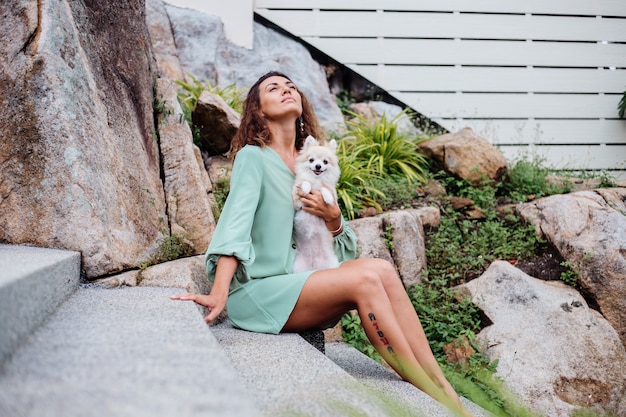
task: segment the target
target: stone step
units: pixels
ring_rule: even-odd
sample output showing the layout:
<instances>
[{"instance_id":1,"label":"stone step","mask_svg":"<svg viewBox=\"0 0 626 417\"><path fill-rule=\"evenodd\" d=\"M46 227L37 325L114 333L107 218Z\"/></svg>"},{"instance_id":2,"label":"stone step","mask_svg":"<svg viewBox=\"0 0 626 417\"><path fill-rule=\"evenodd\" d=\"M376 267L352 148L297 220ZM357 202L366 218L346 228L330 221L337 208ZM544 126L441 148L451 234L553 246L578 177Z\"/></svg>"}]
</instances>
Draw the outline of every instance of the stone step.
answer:
<instances>
[{"instance_id":1,"label":"stone step","mask_svg":"<svg viewBox=\"0 0 626 417\"><path fill-rule=\"evenodd\" d=\"M60 250L23 246L0 244L0 364L10 356L17 348L26 335L31 333L65 300L75 291L78 285L80 276L80 253Z\"/></svg>"},{"instance_id":2,"label":"stone step","mask_svg":"<svg viewBox=\"0 0 626 417\"><path fill-rule=\"evenodd\" d=\"M100 288L81 287L41 326L37 329L3 365L0 371L0 416L34 417L38 416L93 417L127 416L131 417L242 416L261 416L260 408L243 384L194 304L168 300L169 296L182 290L167 288L140 287L109 290Z\"/></svg>"},{"instance_id":3,"label":"stone step","mask_svg":"<svg viewBox=\"0 0 626 417\"><path fill-rule=\"evenodd\" d=\"M168 300L169 296L183 290L171 288L126 287L110 290L92 285L78 285L80 259L77 253L22 247L0 247L1 284L0 296L3 321L2 342L7 353L0 367L0 416L56 416L73 417L130 416L134 417L239 416L253 417L296 416L318 417L347 416L451 416L443 406L364 355L342 343L326 344L326 356L297 334L266 335L235 329L227 322L208 328L195 304ZM476 416L487 416L486 412L466 401ZM17 335L11 343L5 342L5 335Z\"/></svg>"}]
</instances>

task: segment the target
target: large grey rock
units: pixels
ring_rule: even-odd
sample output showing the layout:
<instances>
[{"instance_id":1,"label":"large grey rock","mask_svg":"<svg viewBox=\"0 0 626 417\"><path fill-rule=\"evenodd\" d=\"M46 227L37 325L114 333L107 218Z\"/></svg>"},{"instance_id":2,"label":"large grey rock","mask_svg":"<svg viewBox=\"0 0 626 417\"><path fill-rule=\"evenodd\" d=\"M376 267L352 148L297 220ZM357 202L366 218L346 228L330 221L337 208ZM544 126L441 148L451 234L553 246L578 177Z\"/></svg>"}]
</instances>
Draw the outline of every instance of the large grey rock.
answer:
<instances>
[{"instance_id":1,"label":"large grey rock","mask_svg":"<svg viewBox=\"0 0 626 417\"><path fill-rule=\"evenodd\" d=\"M594 299L603 315L619 334L623 344L626 345L626 204L626 187L592 191L583 191L562 195L555 195L517 206L516 210L526 221L534 225L538 233L554 245L562 256L579 275L579 283L583 291Z\"/></svg>"},{"instance_id":2,"label":"large grey rock","mask_svg":"<svg viewBox=\"0 0 626 417\"><path fill-rule=\"evenodd\" d=\"M510 388L543 416L570 416L573 411L580 406L611 412L621 416L626 414L626 352L615 331L601 315L589 308L583 297L575 289L559 282L546 282L530 277L505 261L498 261L493 263L481 277L461 286L469 291L473 302L479 306L493 323L479 333L478 339L487 345L487 353L492 360L499 359L497 376L502 377Z\"/></svg>"},{"instance_id":3,"label":"large grey rock","mask_svg":"<svg viewBox=\"0 0 626 417\"><path fill-rule=\"evenodd\" d=\"M22 243L80 251L86 276L93 277L135 266L148 259L166 225L164 194L159 172L159 153L152 113L153 61L142 0L131 0L120 4L108 1L98 2L6 0L0 3L0 31L3 35L0 52L0 241L17 244Z\"/></svg>"},{"instance_id":4,"label":"large grey rock","mask_svg":"<svg viewBox=\"0 0 626 417\"><path fill-rule=\"evenodd\" d=\"M330 91L324 70L312 57L304 46L258 23L254 23L254 44L251 50L236 45L225 37L221 20L217 17L207 15L197 11L166 5L183 69L198 79L205 80L223 87L234 84L241 88L249 88L262 75L271 70L281 71L291 78L306 95L313 106L320 121L321 126L328 131L337 131L344 127L343 117L334 97Z\"/></svg>"},{"instance_id":5,"label":"large grey rock","mask_svg":"<svg viewBox=\"0 0 626 417\"><path fill-rule=\"evenodd\" d=\"M441 165L447 172L474 183L479 183L486 179L501 180L506 173L508 168L507 161L499 150L484 139L475 134L471 128L467 127L455 133L445 134L420 143L421 148L424 153Z\"/></svg>"},{"instance_id":6,"label":"large grey rock","mask_svg":"<svg viewBox=\"0 0 626 417\"><path fill-rule=\"evenodd\" d=\"M418 217L407 211L401 210L388 213L382 216L385 225L385 229L390 231L391 235L391 254L401 279L406 289L421 283L422 272L426 267L426 258L423 227Z\"/></svg>"},{"instance_id":7,"label":"large grey rock","mask_svg":"<svg viewBox=\"0 0 626 417\"><path fill-rule=\"evenodd\" d=\"M182 236L191 243L195 254L203 254L206 250L211 239L215 226L209 195L211 188L207 189L206 170L203 163L199 163L194 148L191 130L182 116L182 110L176 96L177 94L175 84L168 79L157 79L157 98L163 107L158 117L158 125L168 217L172 234L176 233Z\"/></svg>"}]
</instances>

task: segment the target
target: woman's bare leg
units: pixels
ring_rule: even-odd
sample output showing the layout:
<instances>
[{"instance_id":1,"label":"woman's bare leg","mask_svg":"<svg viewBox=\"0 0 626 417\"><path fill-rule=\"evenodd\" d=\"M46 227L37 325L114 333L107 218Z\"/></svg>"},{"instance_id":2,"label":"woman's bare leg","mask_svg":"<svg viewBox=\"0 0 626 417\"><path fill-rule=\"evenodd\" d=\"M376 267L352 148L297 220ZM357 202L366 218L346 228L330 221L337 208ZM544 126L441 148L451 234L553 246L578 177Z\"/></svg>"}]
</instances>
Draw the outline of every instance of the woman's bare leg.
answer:
<instances>
[{"instance_id":1,"label":"woman's bare leg","mask_svg":"<svg viewBox=\"0 0 626 417\"><path fill-rule=\"evenodd\" d=\"M392 265L387 261L379 259L367 259L367 268L376 270L380 277L395 314L417 360L431 379L441 386L448 394L452 398L460 404L460 400L454 389L445 377L433 354L418 316L407 294L403 284Z\"/></svg>"},{"instance_id":2,"label":"woman's bare leg","mask_svg":"<svg viewBox=\"0 0 626 417\"><path fill-rule=\"evenodd\" d=\"M406 330L411 322L404 323L398 317L392 302L398 297L402 298L395 288L386 289L380 276L382 268L372 264L369 260L357 260L344 263L340 268L315 272L306 282L299 299L282 331L298 331L316 327L339 317L349 310L357 308L366 334L379 353L398 373L401 377L453 410L464 415L470 415L463 408L453 390L451 395L438 378L432 378L419 361L406 335L418 331L416 327ZM425 350L433 357L424 335L423 340L424 345L420 345L419 338L411 337L422 360L429 360ZM407 303L401 303L403 313ZM404 297L410 306L408 298L404 292ZM387 291L393 293L392 298Z\"/></svg>"}]
</instances>

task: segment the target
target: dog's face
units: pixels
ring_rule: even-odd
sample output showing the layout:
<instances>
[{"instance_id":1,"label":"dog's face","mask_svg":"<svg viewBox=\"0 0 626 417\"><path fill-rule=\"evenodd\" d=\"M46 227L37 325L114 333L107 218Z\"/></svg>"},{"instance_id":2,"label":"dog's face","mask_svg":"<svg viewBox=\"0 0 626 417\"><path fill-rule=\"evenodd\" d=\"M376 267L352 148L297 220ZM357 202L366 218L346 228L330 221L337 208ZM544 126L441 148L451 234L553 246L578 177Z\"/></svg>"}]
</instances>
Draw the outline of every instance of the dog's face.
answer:
<instances>
[{"instance_id":1,"label":"dog's face","mask_svg":"<svg viewBox=\"0 0 626 417\"><path fill-rule=\"evenodd\" d=\"M296 160L297 170L305 170L317 176L323 175L326 171L331 171L335 176L338 170L338 159L336 153L337 145L335 139L325 145L320 145L318 141L309 135L305 141L303 148Z\"/></svg>"}]
</instances>

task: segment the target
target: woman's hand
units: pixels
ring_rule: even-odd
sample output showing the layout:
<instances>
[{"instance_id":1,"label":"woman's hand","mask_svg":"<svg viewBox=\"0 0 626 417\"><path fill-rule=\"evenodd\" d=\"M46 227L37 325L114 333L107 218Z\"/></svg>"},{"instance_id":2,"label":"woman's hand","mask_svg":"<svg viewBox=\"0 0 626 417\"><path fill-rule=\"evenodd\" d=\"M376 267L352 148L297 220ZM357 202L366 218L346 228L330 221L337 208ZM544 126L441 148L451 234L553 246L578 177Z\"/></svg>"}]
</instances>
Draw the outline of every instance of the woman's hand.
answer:
<instances>
[{"instance_id":1,"label":"woman's hand","mask_svg":"<svg viewBox=\"0 0 626 417\"><path fill-rule=\"evenodd\" d=\"M177 294L170 297L171 300L191 301L208 308L210 313L203 320L208 323L215 319L225 308L227 299L216 295L207 295L188 293L183 294Z\"/></svg>"},{"instance_id":2,"label":"woman's hand","mask_svg":"<svg viewBox=\"0 0 626 417\"><path fill-rule=\"evenodd\" d=\"M303 205L303 210L311 214L313 214L323 218L325 222L329 222L341 217L341 211L336 201L332 204L327 204L323 199L321 192L317 190L311 190L311 193L305 194L299 191L298 194Z\"/></svg>"}]
</instances>

